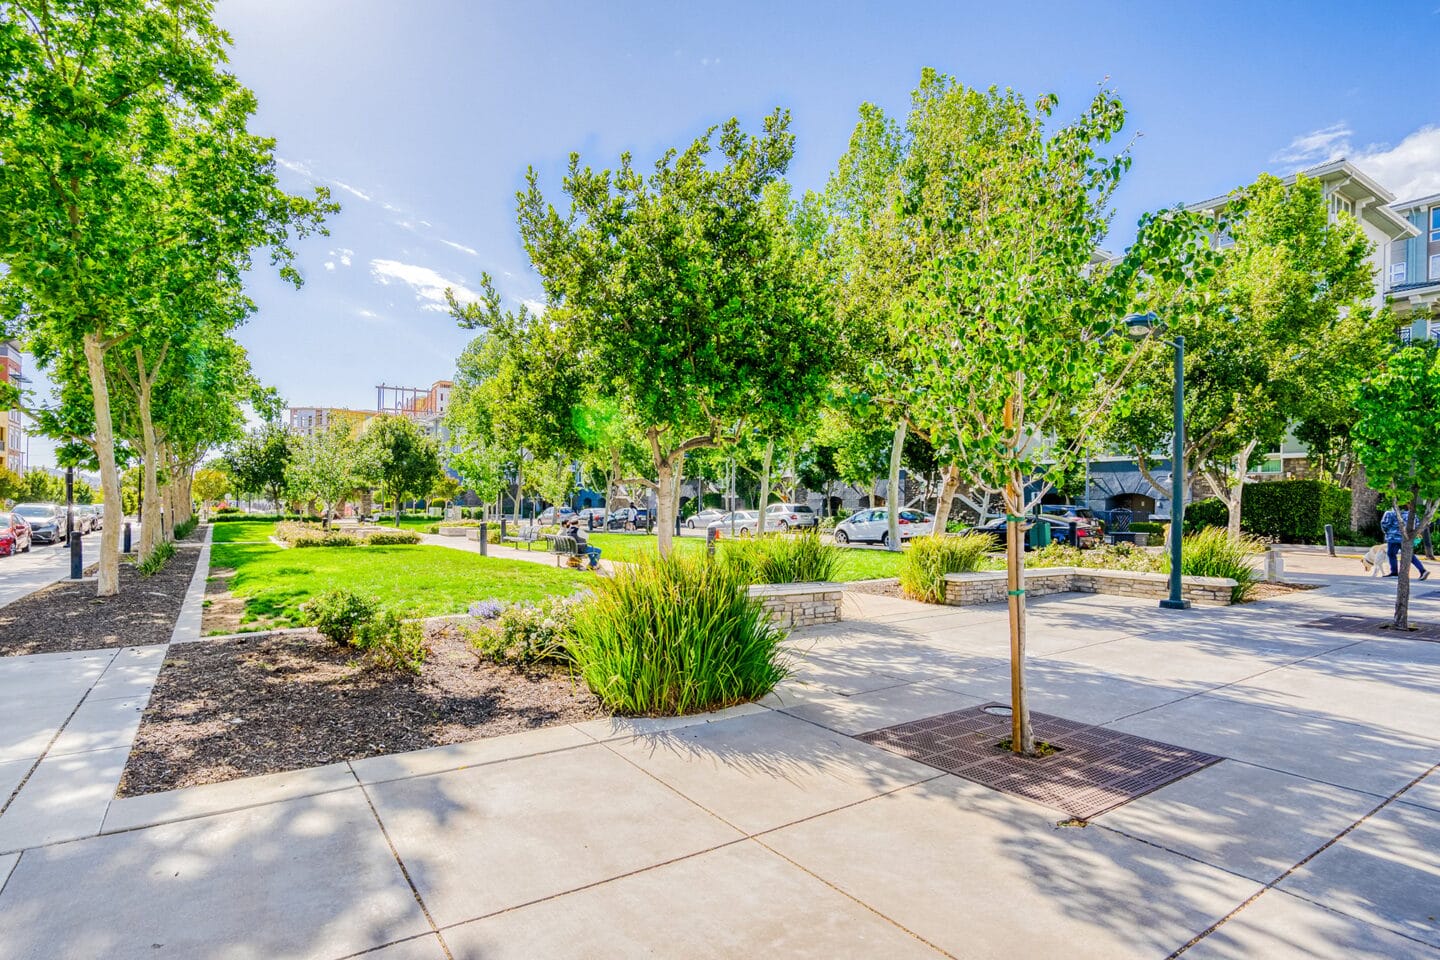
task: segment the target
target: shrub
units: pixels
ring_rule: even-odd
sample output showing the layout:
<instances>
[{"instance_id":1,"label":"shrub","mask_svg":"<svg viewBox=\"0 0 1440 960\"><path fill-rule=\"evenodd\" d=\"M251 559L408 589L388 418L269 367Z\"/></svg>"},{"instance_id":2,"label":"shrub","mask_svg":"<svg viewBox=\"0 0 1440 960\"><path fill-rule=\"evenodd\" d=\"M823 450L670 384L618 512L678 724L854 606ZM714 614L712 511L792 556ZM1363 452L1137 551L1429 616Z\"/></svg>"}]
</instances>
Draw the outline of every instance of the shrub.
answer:
<instances>
[{"instance_id":1,"label":"shrub","mask_svg":"<svg viewBox=\"0 0 1440 960\"><path fill-rule=\"evenodd\" d=\"M161 541L150 555L136 564L136 568L142 577L149 577L162 570L175 553L176 549L173 543L168 541Z\"/></svg>"},{"instance_id":2,"label":"shrub","mask_svg":"<svg viewBox=\"0 0 1440 960\"><path fill-rule=\"evenodd\" d=\"M764 697L787 672L779 649L786 633L772 624L761 603L748 595L748 582L737 565L673 556L665 559L647 558L609 578L598 581L596 596L577 610L570 649L580 676L610 709L627 714L682 714L712 709Z\"/></svg>"},{"instance_id":3,"label":"shrub","mask_svg":"<svg viewBox=\"0 0 1440 960\"><path fill-rule=\"evenodd\" d=\"M238 507L230 506L220 506L213 512L215 516L237 514L241 512Z\"/></svg>"},{"instance_id":4,"label":"shrub","mask_svg":"<svg viewBox=\"0 0 1440 960\"><path fill-rule=\"evenodd\" d=\"M525 663L548 662L568 663L571 659L568 647L571 639L576 609L590 594L583 593L568 597L548 597L536 603L520 603L503 606L491 625L478 626L470 635L470 641L478 656L487 657L499 662Z\"/></svg>"},{"instance_id":5,"label":"shrub","mask_svg":"<svg viewBox=\"0 0 1440 960\"><path fill-rule=\"evenodd\" d=\"M972 534L960 536L932 535L914 537L905 552L899 570L900 586L909 597L929 603L942 603L945 599L945 574L973 572L997 545L996 537L986 534Z\"/></svg>"},{"instance_id":6,"label":"shrub","mask_svg":"<svg viewBox=\"0 0 1440 960\"><path fill-rule=\"evenodd\" d=\"M505 602L494 600L485 600L470 604L468 611L469 615L477 619L486 620L493 620L499 617L506 607Z\"/></svg>"},{"instance_id":7,"label":"shrub","mask_svg":"<svg viewBox=\"0 0 1440 960\"><path fill-rule=\"evenodd\" d=\"M195 530L199 523L199 519L193 516L174 526L173 535L178 540L185 539Z\"/></svg>"},{"instance_id":8,"label":"shrub","mask_svg":"<svg viewBox=\"0 0 1440 960\"><path fill-rule=\"evenodd\" d=\"M1168 525L1164 523L1149 521L1137 521L1131 523L1129 529L1133 532L1150 534L1159 537L1163 537L1166 531Z\"/></svg>"},{"instance_id":9,"label":"shrub","mask_svg":"<svg viewBox=\"0 0 1440 960\"><path fill-rule=\"evenodd\" d=\"M333 642L343 645L358 645L356 641L359 630L376 616L377 610L375 602L371 599L346 589L333 589L302 603L301 609L307 623L315 627L320 634Z\"/></svg>"},{"instance_id":10,"label":"shrub","mask_svg":"<svg viewBox=\"0 0 1440 960\"><path fill-rule=\"evenodd\" d=\"M1026 555L1025 563L1028 568L1040 568L1064 566L1098 568L1144 572L1164 572L1166 561L1160 553L1139 548L1127 543L1119 543L1083 550L1061 543L1053 543Z\"/></svg>"},{"instance_id":11,"label":"shrub","mask_svg":"<svg viewBox=\"0 0 1440 960\"><path fill-rule=\"evenodd\" d=\"M839 548L823 544L817 531L807 531L791 536L777 534L746 540L727 541L721 552L721 562L733 568L748 583L767 584L833 581L841 556Z\"/></svg>"},{"instance_id":12,"label":"shrub","mask_svg":"<svg viewBox=\"0 0 1440 960\"><path fill-rule=\"evenodd\" d=\"M1351 491L1321 480L1290 480L1247 483L1242 490L1242 527L1246 533L1277 538L1284 543L1314 543L1323 542L1325 524L1331 524L1340 530L1350 526Z\"/></svg>"},{"instance_id":13,"label":"shrub","mask_svg":"<svg viewBox=\"0 0 1440 960\"><path fill-rule=\"evenodd\" d=\"M1206 528L1216 527L1225 528L1228 523L1228 508L1220 498L1211 497L1193 502L1184 507L1184 528L1187 535Z\"/></svg>"},{"instance_id":14,"label":"shrub","mask_svg":"<svg viewBox=\"0 0 1440 960\"><path fill-rule=\"evenodd\" d=\"M385 532L369 534L364 539L364 544L377 546L388 545L410 545L420 543L421 537L417 531L401 531Z\"/></svg>"},{"instance_id":15,"label":"shrub","mask_svg":"<svg viewBox=\"0 0 1440 960\"><path fill-rule=\"evenodd\" d=\"M364 651L371 666L384 671L420 673L429 652L421 625L417 622L402 620L395 612L387 610L380 613L359 628L356 645Z\"/></svg>"},{"instance_id":16,"label":"shrub","mask_svg":"<svg viewBox=\"0 0 1440 960\"><path fill-rule=\"evenodd\" d=\"M362 541L355 537L347 534L335 533L324 534L317 531L316 533L297 536L289 541L292 546L297 548L320 547L349 547L359 545Z\"/></svg>"},{"instance_id":17,"label":"shrub","mask_svg":"<svg viewBox=\"0 0 1440 960\"><path fill-rule=\"evenodd\" d=\"M1185 537L1182 546L1182 576L1223 577L1234 579L1238 585L1232 590L1232 602L1239 603L1248 598L1258 580L1250 558L1266 548L1257 540L1250 537L1231 538L1225 530L1211 528ZM1169 572L1168 557L1164 571Z\"/></svg>"}]
</instances>

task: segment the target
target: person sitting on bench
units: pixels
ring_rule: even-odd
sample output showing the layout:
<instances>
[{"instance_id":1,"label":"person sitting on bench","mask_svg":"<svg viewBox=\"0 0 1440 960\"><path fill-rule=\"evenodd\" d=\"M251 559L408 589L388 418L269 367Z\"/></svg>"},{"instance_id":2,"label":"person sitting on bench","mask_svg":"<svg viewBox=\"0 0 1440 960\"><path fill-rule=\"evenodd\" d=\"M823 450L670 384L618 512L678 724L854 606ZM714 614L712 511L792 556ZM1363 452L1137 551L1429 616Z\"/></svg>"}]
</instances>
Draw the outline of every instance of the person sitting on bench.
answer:
<instances>
[{"instance_id":1,"label":"person sitting on bench","mask_svg":"<svg viewBox=\"0 0 1440 960\"><path fill-rule=\"evenodd\" d=\"M566 522L565 534L575 540L577 551L584 551L589 559L589 568L593 570L597 569L601 552L600 548L589 545L586 538L585 533L579 522L579 518L573 516Z\"/></svg>"}]
</instances>

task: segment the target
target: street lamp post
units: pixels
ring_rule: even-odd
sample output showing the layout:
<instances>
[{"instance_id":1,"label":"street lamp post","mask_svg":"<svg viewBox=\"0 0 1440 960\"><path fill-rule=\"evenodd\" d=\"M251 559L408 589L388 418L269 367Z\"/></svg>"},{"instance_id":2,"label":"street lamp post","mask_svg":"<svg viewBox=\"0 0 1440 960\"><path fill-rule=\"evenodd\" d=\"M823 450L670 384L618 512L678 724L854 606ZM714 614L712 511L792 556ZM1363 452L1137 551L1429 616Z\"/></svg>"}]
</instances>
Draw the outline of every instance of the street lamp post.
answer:
<instances>
[{"instance_id":1,"label":"street lamp post","mask_svg":"<svg viewBox=\"0 0 1440 960\"><path fill-rule=\"evenodd\" d=\"M1191 603L1182 596L1182 554L1184 501L1184 337L1178 334L1174 339L1164 341L1174 349L1173 440L1171 461L1170 596L1159 603L1161 608L1179 610L1188 609ZM1143 339L1154 334L1161 326L1155 314L1131 314L1124 319L1127 333L1132 339Z\"/></svg>"}]
</instances>

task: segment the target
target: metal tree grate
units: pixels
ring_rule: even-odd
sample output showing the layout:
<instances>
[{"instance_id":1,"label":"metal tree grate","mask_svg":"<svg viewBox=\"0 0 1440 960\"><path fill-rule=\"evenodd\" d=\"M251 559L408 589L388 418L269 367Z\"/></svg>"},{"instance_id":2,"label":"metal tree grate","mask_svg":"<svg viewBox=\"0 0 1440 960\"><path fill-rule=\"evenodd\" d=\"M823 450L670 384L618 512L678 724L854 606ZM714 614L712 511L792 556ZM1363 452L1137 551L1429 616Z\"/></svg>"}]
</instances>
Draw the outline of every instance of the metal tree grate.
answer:
<instances>
[{"instance_id":1,"label":"metal tree grate","mask_svg":"<svg viewBox=\"0 0 1440 960\"><path fill-rule=\"evenodd\" d=\"M1032 725L1036 738L1060 748L1059 752L1040 758L1018 757L996 745L1011 734L1011 718L984 712L997 704L988 704L857 735L858 739L979 784L1057 808L1078 819L1088 819L1220 761L1221 757L1032 711Z\"/></svg>"}]
</instances>

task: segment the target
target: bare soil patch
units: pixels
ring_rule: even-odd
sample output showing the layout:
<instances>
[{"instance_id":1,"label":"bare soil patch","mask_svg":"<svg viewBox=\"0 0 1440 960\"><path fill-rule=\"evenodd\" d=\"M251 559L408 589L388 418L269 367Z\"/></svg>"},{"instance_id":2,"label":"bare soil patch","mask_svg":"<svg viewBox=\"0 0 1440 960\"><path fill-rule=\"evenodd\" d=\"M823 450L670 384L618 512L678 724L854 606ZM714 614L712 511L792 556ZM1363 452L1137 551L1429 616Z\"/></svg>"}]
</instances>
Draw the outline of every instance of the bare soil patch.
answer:
<instances>
[{"instance_id":1,"label":"bare soil patch","mask_svg":"<svg viewBox=\"0 0 1440 960\"><path fill-rule=\"evenodd\" d=\"M245 612L245 603L243 599L235 597L229 592L229 581L236 571L229 568L216 569L212 567L207 578L201 628L202 635L235 633L242 631L242 619ZM251 626L263 628L264 624Z\"/></svg>"},{"instance_id":2,"label":"bare soil patch","mask_svg":"<svg viewBox=\"0 0 1440 960\"><path fill-rule=\"evenodd\" d=\"M141 576L130 562L122 560L120 571L120 593L114 597L97 598L95 581L61 581L0 608L0 656L76 651L169 642L200 553L198 549L182 546L162 570L148 578Z\"/></svg>"},{"instance_id":3,"label":"bare soil patch","mask_svg":"<svg viewBox=\"0 0 1440 960\"><path fill-rule=\"evenodd\" d=\"M1250 593L1245 602L1251 602L1273 598L1318 588L1320 584L1270 582L1262 581L1256 583L1251 589Z\"/></svg>"},{"instance_id":4,"label":"bare soil patch","mask_svg":"<svg viewBox=\"0 0 1440 960\"><path fill-rule=\"evenodd\" d=\"M520 669L477 660L458 626L445 622L425 629L431 652L420 676L376 672L357 663L356 651L338 646L313 633L269 634L175 645L170 649L144 715L117 795L131 796L495 736L605 715L596 698L564 669L544 667Z\"/></svg>"}]
</instances>

